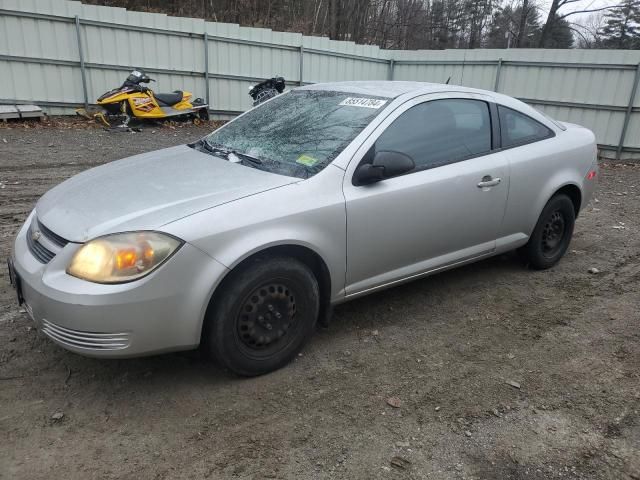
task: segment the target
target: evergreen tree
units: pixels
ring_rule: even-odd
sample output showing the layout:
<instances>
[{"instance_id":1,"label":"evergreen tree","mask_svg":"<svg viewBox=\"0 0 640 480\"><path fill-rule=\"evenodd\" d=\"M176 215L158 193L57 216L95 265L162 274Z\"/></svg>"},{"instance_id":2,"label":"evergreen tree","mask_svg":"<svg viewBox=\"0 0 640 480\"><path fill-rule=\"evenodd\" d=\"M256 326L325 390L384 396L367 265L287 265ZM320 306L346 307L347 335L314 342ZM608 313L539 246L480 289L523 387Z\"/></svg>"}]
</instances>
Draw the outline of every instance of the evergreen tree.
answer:
<instances>
[{"instance_id":1,"label":"evergreen tree","mask_svg":"<svg viewBox=\"0 0 640 480\"><path fill-rule=\"evenodd\" d=\"M602 29L601 33L604 38L603 43L604 47L624 49L640 48L640 0L624 0L620 6L606 15L606 24Z\"/></svg>"},{"instance_id":2,"label":"evergreen tree","mask_svg":"<svg viewBox=\"0 0 640 480\"><path fill-rule=\"evenodd\" d=\"M545 48L565 49L573 47L574 40L571 28L568 22L564 19L557 19L554 23L549 35L545 43Z\"/></svg>"},{"instance_id":3,"label":"evergreen tree","mask_svg":"<svg viewBox=\"0 0 640 480\"><path fill-rule=\"evenodd\" d=\"M539 16L536 9L529 7L524 2L515 8L508 4L506 6L497 8L494 12L486 36L486 41L485 46L488 48L507 48L507 46L514 48L531 48L535 47L540 30Z\"/></svg>"}]
</instances>

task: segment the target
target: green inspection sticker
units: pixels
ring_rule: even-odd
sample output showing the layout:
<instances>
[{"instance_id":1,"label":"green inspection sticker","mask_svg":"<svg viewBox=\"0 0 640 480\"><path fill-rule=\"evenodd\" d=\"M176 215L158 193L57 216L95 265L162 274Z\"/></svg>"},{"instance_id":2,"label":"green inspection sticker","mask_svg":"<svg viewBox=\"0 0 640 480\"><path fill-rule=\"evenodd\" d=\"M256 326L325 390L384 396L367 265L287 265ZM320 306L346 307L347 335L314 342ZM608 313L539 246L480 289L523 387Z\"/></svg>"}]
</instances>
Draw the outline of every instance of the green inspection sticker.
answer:
<instances>
[{"instance_id":1,"label":"green inspection sticker","mask_svg":"<svg viewBox=\"0 0 640 480\"><path fill-rule=\"evenodd\" d=\"M296 163L304 165L308 167L312 167L316 165L319 161L317 159L308 155L301 155L296 161Z\"/></svg>"}]
</instances>

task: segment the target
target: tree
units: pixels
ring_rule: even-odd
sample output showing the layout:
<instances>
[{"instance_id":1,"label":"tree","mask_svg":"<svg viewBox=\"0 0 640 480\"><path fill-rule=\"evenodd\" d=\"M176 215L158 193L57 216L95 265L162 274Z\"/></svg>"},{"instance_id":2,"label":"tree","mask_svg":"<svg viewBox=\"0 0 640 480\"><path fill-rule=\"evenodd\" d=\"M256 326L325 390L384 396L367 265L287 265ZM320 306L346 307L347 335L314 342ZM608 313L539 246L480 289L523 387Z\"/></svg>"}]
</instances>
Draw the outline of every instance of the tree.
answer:
<instances>
[{"instance_id":1,"label":"tree","mask_svg":"<svg viewBox=\"0 0 640 480\"><path fill-rule=\"evenodd\" d=\"M462 5L462 14L460 20L463 25L467 27L468 35L466 39L466 48L476 48L480 46L481 41L488 19L490 19L493 8L493 4L492 0L466 0Z\"/></svg>"},{"instance_id":2,"label":"tree","mask_svg":"<svg viewBox=\"0 0 640 480\"><path fill-rule=\"evenodd\" d=\"M515 47L524 47L526 37L527 33L527 28L528 22L533 14L535 14L535 8L529 0L522 0L522 5L520 5L518 30L516 38Z\"/></svg>"},{"instance_id":3,"label":"tree","mask_svg":"<svg viewBox=\"0 0 640 480\"><path fill-rule=\"evenodd\" d=\"M495 9L487 35L486 46L490 48L505 48L509 47L520 48L529 48L535 45L539 35L540 27L537 10L534 4L529 0L523 0L521 4L514 8L511 4Z\"/></svg>"},{"instance_id":4,"label":"tree","mask_svg":"<svg viewBox=\"0 0 640 480\"><path fill-rule=\"evenodd\" d=\"M568 21L564 19L558 19L554 24L552 29L550 30L544 46L546 48L565 49L572 48L574 42L573 33L573 28L570 26Z\"/></svg>"},{"instance_id":5,"label":"tree","mask_svg":"<svg viewBox=\"0 0 640 480\"><path fill-rule=\"evenodd\" d=\"M583 11L603 11L618 7L614 5L598 8L587 7L594 0L543 0L551 3L549 13L542 27L539 22L539 7L535 4L541 0L81 0L85 3L122 7L135 10L201 18L212 21L235 23L245 26L270 28L277 31L299 32L308 35L326 36L336 40L349 40L363 44L371 44L390 49L424 49L504 47L529 48L533 46L567 48L573 44L573 35L584 45L592 45L594 34L586 32L584 27L570 22L571 16ZM630 9L622 35L619 18L613 16L607 35L596 35L609 40L607 46L636 45L633 40L619 42L619 37L635 37L632 28L636 9ZM639 0L611 0L635 5ZM580 5L588 5L582 10L570 10Z\"/></svg>"},{"instance_id":6,"label":"tree","mask_svg":"<svg viewBox=\"0 0 640 480\"><path fill-rule=\"evenodd\" d=\"M603 37L603 45L607 47L623 49L640 48L640 0L625 0L619 8L607 14L605 17L606 24L601 31Z\"/></svg>"},{"instance_id":7,"label":"tree","mask_svg":"<svg viewBox=\"0 0 640 480\"><path fill-rule=\"evenodd\" d=\"M558 28L572 30L567 21L561 22L570 16L582 13L595 12L619 8L616 4L597 8L589 8L574 10L562 14L558 11L569 5L576 4L584 0L552 0L547 19L542 29L538 42L538 47L545 48L550 48L548 44L553 42L549 39L553 36L557 39L558 35L564 35L558 33L552 34L554 29Z\"/></svg>"},{"instance_id":8,"label":"tree","mask_svg":"<svg viewBox=\"0 0 640 480\"><path fill-rule=\"evenodd\" d=\"M605 48L602 31L606 22L603 12L598 12L588 16L586 19L582 19L579 23L574 23L573 26L576 32L579 32L577 36L577 48L587 49L598 48Z\"/></svg>"}]
</instances>

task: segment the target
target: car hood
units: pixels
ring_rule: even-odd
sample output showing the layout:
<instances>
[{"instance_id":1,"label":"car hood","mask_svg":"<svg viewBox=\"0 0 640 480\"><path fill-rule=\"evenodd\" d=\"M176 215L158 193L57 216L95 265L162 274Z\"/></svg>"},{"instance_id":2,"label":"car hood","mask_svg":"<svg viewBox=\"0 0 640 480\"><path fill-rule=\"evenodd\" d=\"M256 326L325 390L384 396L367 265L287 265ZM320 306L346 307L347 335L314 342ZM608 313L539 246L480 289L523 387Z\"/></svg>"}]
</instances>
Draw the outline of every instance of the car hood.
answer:
<instances>
[{"instance_id":1,"label":"car hood","mask_svg":"<svg viewBox=\"0 0 640 480\"><path fill-rule=\"evenodd\" d=\"M67 180L46 193L36 204L36 215L41 223L56 234L72 242L83 242L101 235L124 231L157 229L166 224L191 214L248 196L295 182L299 179L266 172L225 160L182 145L139 155L116 161L83 172Z\"/></svg>"}]
</instances>

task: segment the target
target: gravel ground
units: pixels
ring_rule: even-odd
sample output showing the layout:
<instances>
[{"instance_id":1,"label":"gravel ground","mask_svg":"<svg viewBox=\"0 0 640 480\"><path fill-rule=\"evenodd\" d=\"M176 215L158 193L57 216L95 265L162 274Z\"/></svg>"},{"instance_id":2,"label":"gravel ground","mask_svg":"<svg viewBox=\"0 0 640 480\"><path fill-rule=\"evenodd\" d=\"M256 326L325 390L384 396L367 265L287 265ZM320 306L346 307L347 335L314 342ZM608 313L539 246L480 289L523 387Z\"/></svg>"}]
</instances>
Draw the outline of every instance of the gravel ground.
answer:
<instances>
[{"instance_id":1,"label":"gravel ground","mask_svg":"<svg viewBox=\"0 0 640 480\"><path fill-rule=\"evenodd\" d=\"M640 479L640 167L603 164L597 200L581 213L569 253L557 267L545 272L527 271L513 255L501 256L366 297L338 307L329 330L321 330L294 363L278 372L254 379L237 379L192 352L132 360L110 361L83 358L60 349L35 330L16 305L5 268L0 270L0 448L0 479L99 478L172 479L267 478L370 479L383 478L486 479ZM213 127L147 127L140 133L115 133L67 122L32 128L12 123L0 127L0 240L4 254L8 254L15 233L41 194L62 180L85 169L132 154L183 143L201 136ZM587 273L594 266L600 273Z\"/></svg>"}]
</instances>

